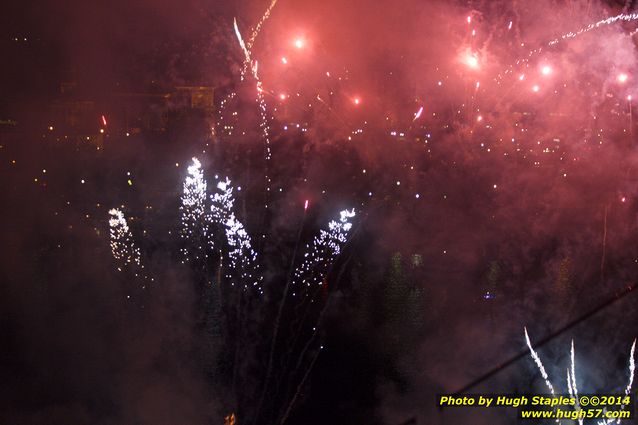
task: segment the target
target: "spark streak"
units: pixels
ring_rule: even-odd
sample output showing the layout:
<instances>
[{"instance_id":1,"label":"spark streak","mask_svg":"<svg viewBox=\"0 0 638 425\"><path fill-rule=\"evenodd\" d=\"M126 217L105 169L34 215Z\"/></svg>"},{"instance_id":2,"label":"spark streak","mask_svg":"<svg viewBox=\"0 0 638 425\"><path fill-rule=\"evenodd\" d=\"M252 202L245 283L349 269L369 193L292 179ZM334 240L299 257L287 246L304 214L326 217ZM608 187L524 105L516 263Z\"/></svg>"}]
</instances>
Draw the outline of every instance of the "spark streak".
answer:
<instances>
[{"instance_id":1,"label":"spark streak","mask_svg":"<svg viewBox=\"0 0 638 425\"><path fill-rule=\"evenodd\" d=\"M575 355L574 344L572 340L570 355L570 368L567 369L567 384L569 395L576 399L574 408L578 413L581 409L579 402L578 390L575 369ZM548 375L540 358L533 348L526 328L524 328L526 342L531 355L539 370L551 394L555 396L554 388L549 379ZM636 340L634 340L630 351L628 376L629 381L625 389L625 395L629 395L632 389L635 373L635 350ZM597 421L598 425L607 425L615 422L620 425L621 419L608 419L601 421ZM583 419L579 417L578 422L582 425ZM620 407L623 411L625 406Z\"/></svg>"}]
</instances>

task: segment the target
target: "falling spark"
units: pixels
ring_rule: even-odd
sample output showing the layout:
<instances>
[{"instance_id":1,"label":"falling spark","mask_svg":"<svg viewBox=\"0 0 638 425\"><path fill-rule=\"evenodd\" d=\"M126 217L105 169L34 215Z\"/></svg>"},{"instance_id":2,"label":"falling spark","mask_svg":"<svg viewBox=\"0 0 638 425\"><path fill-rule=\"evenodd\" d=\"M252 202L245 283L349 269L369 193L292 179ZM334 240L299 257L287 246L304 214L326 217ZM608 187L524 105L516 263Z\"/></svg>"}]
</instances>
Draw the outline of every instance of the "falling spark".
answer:
<instances>
[{"instance_id":1,"label":"falling spark","mask_svg":"<svg viewBox=\"0 0 638 425\"><path fill-rule=\"evenodd\" d=\"M421 106L417 112L415 114L413 121L415 121L419 118L420 118L423 112L423 106Z\"/></svg>"}]
</instances>

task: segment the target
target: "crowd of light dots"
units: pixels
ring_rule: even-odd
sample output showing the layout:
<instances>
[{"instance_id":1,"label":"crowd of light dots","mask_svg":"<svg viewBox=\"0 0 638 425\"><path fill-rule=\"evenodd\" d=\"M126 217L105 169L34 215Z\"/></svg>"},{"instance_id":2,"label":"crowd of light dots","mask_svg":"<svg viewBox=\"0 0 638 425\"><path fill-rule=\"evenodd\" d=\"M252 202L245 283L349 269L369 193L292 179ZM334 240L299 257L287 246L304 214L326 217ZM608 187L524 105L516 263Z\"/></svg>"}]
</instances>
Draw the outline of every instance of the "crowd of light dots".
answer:
<instances>
[{"instance_id":1,"label":"crowd of light dots","mask_svg":"<svg viewBox=\"0 0 638 425\"><path fill-rule=\"evenodd\" d=\"M567 370L567 382L568 392L570 396L576 398L575 407L576 412L581 410L578 400L578 389L575 374L575 353L573 340L572 339L570 354L570 366ZM537 352L534 350L526 328L524 328L526 343L530 351L530 353L540 372L551 394L555 396L555 391L544 366ZM625 395L629 395L632 389L635 373L635 352L636 340L634 340L630 351L628 373L628 383L624 390ZM608 425L615 422L619 425L621 421L619 417L618 419L607 419L597 422L598 425ZM579 418L579 424L582 425L583 419ZM625 405L621 405L621 410L624 410Z\"/></svg>"},{"instance_id":2,"label":"crowd of light dots","mask_svg":"<svg viewBox=\"0 0 638 425\"><path fill-rule=\"evenodd\" d=\"M263 289L262 285L263 277L259 275L259 268L257 254L252 247L251 240L242 223L237 219L232 211L234 205L233 188L229 179L227 178L223 181L218 182L217 187L218 191L211 196L211 219L216 222L224 226L226 238L229 248L228 257L230 265L230 269L226 276L231 282L231 286L235 286L233 275L238 277L245 290L252 288L256 290L259 294L263 294Z\"/></svg>"},{"instance_id":3,"label":"crowd of light dots","mask_svg":"<svg viewBox=\"0 0 638 425\"><path fill-rule=\"evenodd\" d=\"M110 245L112 254L115 260L119 262L118 270L122 272L122 266L134 264L143 268L141 261L140 250L134 243L132 235L124 215L121 210L114 208L109 211L110 217L109 221L110 235Z\"/></svg>"},{"instance_id":4,"label":"crowd of light dots","mask_svg":"<svg viewBox=\"0 0 638 425\"><path fill-rule=\"evenodd\" d=\"M192 259L199 260L207 257L207 251L202 244L205 243L208 231L205 218L206 210L207 184L205 180L200 161L196 158L192 158L193 164L188 167L188 173L183 185L183 191L180 208L181 216L181 237L186 242L186 246L181 249L185 262ZM213 239L210 237L209 243L213 244ZM211 244L210 248L215 248Z\"/></svg>"},{"instance_id":5,"label":"crowd of light dots","mask_svg":"<svg viewBox=\"0 0 638 425\"><path fill-rule=\"evenodd\" d=\"M295 290L292 295L296 297L297 291L304 290L303 285L307 288L317 285L322 285L323 280L329 266L339 254L343 245L347 240L348 235L352 227L352 223L348 220L356 215L353 208L352 210L344 210L340 212L340 217L338 221L334 220L328 223L328 230L320 230L320 234L314 238L312 245L307 245L302 264L295 271L293 283L295 286Z\"/></svg>"}]
</instances>

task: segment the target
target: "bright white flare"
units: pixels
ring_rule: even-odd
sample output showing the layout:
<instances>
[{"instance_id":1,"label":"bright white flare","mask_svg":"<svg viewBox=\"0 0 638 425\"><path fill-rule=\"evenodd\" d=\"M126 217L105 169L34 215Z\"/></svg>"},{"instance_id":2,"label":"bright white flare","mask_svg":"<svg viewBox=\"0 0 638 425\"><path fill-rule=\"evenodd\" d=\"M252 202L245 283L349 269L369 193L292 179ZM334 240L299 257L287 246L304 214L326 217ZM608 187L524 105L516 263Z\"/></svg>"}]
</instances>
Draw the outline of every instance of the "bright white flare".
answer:
<instances>
[{"instance_id":1,"label":"bright white flare","mask_svg":"<svg viewBox=\"0 0 638 425\"><path fill-rule=\"evenodd\" d=\"M479 65L479 61L475 54L467 54L464 59L464 63L473 69L478 69Z\"/></svg>"}]
</instances>

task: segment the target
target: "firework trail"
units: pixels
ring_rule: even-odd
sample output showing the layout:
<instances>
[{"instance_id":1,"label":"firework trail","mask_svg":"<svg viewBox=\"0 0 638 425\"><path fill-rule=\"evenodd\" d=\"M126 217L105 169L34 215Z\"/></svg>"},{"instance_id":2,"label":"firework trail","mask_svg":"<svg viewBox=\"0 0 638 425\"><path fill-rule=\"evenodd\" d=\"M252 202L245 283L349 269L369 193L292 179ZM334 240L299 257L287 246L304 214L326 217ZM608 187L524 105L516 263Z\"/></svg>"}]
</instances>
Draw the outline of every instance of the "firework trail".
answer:
<instances>
[{"instance_id":1,"label":"firework trail","mask_svg":"<svg viewBox=\"0 0 638 425\"><path fill-rule=\"evenodd\" d=\"M633 384L635 372L635 357L634 359L636 341L635 339L630 350L629 369L629 380L628 384L625 389L624 393L628 396L630 394ZM615 419L608 419L610 420L599 421L597 425L607 425L613 423ZM617 424L621 424L621 420L619 417L616 421ZM621 407L621 412L625 407L624 403Z\"/></svg>"},{"instance_id":2,"label":"firework trail","mask_svg":"<svg viewBox=\"0 0 638 425\"><path fill-rule=\"evenodd\" d=\"M524 329L526 341L528 347L530 351L531 355L540 371L542 376L545 381L547 387L552 395L556 395L555 394L554 388L549 380L548 375L539 356L533 348L527 331L526 326Z\"/></svg>"},{"instance_id":3,"label":"firework trail","mask_svg":"<svg viewBox=\"0 0 638 425\"><path fill-rule=\"evenodd\" d=\"M236 271L235 275L239 282L234 282L232 274L228 274L225 276L231 280L231 285L235 287L235 284L242 285L244 290L251 288L255 289L259 294L263 294L263 289L262 285L263 277L259 275L259 270L257 254L252 247L251 239L246 231L244 226L236 217L232 210L234 205L233 188L229 179L227 177L224 181L220 181L217 185L218 192L211 197L211 216L215 222L223 225L228 247L228 254L231 270Z\"/></svg>"},{"instance_id":4,"label":"firework trail","mask_svg":"<svg viewBox=\"0 0 638 425\"><path fill-rule=\"evenodd\" d=\"M245 78L245 75L248 67L252 64L251 54L244 41L239 29L236 18L234 18L233 24L235 33L239 44L244 54L244 61L243 63L240 77L242 82ZM253 67L254 74L256 74Z\"/></svg>"},{"instance_id":5,"label":"firework trail","mask_svg":"<svg viewBox=\"0 0 638 425\"><path fill-rule=\"evenodd\" d=\"M206 208L207 184L204 177L200 161L196 158L192 158L193 164L188 167L188 174L184 181L180 207L182 228L181 229L181 237L186 243L186 247L182 248L182 252L184 257L184 261L195 260L200 260L208 257L206 248L208 232L209 232L208 223L206 219ZM214 243L212 238L207 241L211 251L214 247Z\"/></svg>"},{"instance_id":6,"label":"firework trail","mask_svg":"<svg viewBox=\"0 0 638 425\"><path fill-rule=\"evenodd\" d=\"M578 394L578 389L576 381L575 366L575 353L574 342L572 339L571 343L571 347L570 358L571 369L568 373L568 387L571 387L572 392L575 399L575 410L580 411L580 406ZM583 419L579 417L579 425L582 425ZM570 377L571 379L571 386L570 383Z\"/></svg>"},{"instance_id":7,"label":"firework trail","mask_svg":"<svg viewBox=\"0 0 638 425\"><path fill-rule=\"evenodd\" d=\"M578 398L578 389L576 381L575 366L575 355L574 344L572 340L570 355L570 368L567 369L567 384L569 395L576 399L574 408L577 412L581 410ZM555 392L547 373L540 358L533 348L526 328L524 328L526 342L530 351L531 355L535 362L551 394L555 397ZM635 372L635 350L636 340L634 340L630 351L628 376L629 381L624 391L625 395L629 395L631 391L633 384ZM621 418L617 419L608 419L596 422L599 425L606 425L614 423L621 424ZM578 422L582 425L583 419L579 417ZM625 405L622 405L620 410L624 410ZM556 422L560 422L558 419Z\"/></svg>"},{"instance_id":8,"label":"firework trail","mask_svg":"<svg viewBox=\"0 0 638 425\"><path fill-rule=\"evenodd\" d=\"M541 53L545 47L553 47L561 42L576 38L584 34L601 27L612 25L619 22L629 22L638 20L638 13L634 12L632 13L623 13L597 21L572 32L571 31L549 41L545 45L529 51L526 57L517 60L504 71L503 74L514 73L513 66L527 63L534 56ZM628 35L631 36L638 30L634 30ZM500 73L498 77L500 79Z\"/></svg>"},{"instance_id":9,"label":"firework trail","mask_svg":"<svg viewBox=\"0 0 638 425\"><path fill-rule=\"evenodd\" d=\"M114 208L108 211L111 217L109 220L110 234L110 245L113 258L119 263L118 270L121 271L123 266L132 265L141 266L141 261L140 250L135 244L133 240L132 234L122 211L116 208Z\"/></svg>"},{"instance_id":10,"label":"firework trail","mask_svg":"<svg viewBox=\"0 0 638 425\"><path fill-rule=\"evenodd\" d=\"M581 410L579 402L578 393L578 389L576 381L575 368L575 355L574 342L572 339L571 343L570 360L570 368L567 369L567 380L568 392L570 397L574 397L575 401L575 407L574 407L577 412ZM579 417L578 419L579 425L582 425L584 419Z\"/></svg>"},{"instance_id":11,"label":"firework trail","mask_svg":"<svg viewBox=\"0 0 638 425\"><path fill-rule=\"evenodd\" d=\"M628 385L625 389L625 395L629 395L632 388L635 374L635 360L634 356L635 352L636 341L635 339L632 345L630 353L629 376L630 376Z\"/></svg>"},{"instance_id":12,"label":"firework trail","mask_svg":"<svg viewBox=\"0 0 638 425\"><path fill-rule=\"evenodd\" d=\"M262 17L255 27L247 44L248 49L252 49L252 47L263 25L268 19L270 16L271 12L277 3L278 0L272 0L271 4L267 9Z\"/></svg>"},{"instance_id":13,"label":"firework trail","mask_svg":"<svg viewBox=\"0 0 638 425\"><path fill-rule=\"evenodd\" d=\"M348 220L356 215L354 210L341 210L339 220L333 220L329 222L327 230L321 230L319 235L315 237L311 245L307 245L307 251L304 256L302 264L296 269L293 282L296 288L305 284L306 289L316 285L321 285L328 267L340 253L341 247L347 240L348 234L352 227L352 223ZM292 296L296 296L296 292L292 292Z\"/></svg>"},{"instance_id":14,"label":"firework trail","mask_svg":"<svg viewBox=\"0 0 638 425\"><path fill-rule=\"evenodd\" d=\"M271 179L269 175L269 163L271 159L270 134L270 129L268 124L267 111L267 107L265 99L263 86L258 73L258 61L252 61L250 47L252 42L248 47L244 41L238 26L236 18L234 21L234 30L240 46L244 54L244 61L240 76L242 82L245 78L246 73L249 66L251 67L252 75L256 82L256 101L258 105L260 114L260 128L262 133L262 137L264 141L265 157L265 173L264 173L266 193L266 199L265 208L268 209L268 202L271 189ZM262 19L263 22L269 16L270 10L276 4L275 0ZM253 43L258 33L257 29L251 38Z\"/></svg>"}]
</instances>

